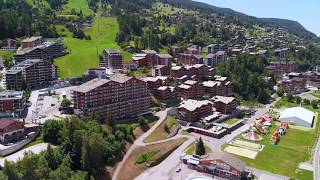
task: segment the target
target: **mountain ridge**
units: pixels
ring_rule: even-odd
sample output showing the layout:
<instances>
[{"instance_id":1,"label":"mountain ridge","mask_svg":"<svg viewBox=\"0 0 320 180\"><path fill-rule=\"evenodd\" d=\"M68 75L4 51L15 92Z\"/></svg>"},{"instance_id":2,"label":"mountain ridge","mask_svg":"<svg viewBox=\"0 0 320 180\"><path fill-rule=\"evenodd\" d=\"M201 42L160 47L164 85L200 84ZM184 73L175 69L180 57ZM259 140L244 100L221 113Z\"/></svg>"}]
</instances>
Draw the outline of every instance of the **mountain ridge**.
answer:
<instances>
[{"instance_id":1,"label":"mountain ridge","mask_svg":"<svg viewBox=\"0 0 320 180\"><path fill-rule=\"evenodd\" d=\"M262 23L265 23L269 25L278 27L286 29L291 32L296 34L299 33L308 38L314 38L318 36L314 33L306 29L302 24L297 21L288 19L274 18L260 18L236 11L230 8L225 8L212 5L207 3L190 0L159 0L160 2L169 3L169 4L173 3L177 3L181 5L189 6L193 6L195 8L199 8L206 9L210 11L214 11L218 13L228 14L230 15L242 17L247 18L251 18L258 21Z\"/></svg>"}]
</instances>

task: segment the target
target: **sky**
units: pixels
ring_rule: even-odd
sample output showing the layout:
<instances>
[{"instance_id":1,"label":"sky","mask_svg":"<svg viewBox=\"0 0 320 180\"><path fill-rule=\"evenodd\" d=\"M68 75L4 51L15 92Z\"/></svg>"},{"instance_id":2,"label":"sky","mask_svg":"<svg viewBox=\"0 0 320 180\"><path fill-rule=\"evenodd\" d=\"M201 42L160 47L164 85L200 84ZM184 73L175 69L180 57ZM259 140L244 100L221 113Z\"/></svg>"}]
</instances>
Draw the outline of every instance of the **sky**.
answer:
<instances>
[{"instance_id":1,"label":"sky","mask_svg":"<svg viewBox=\"0 0 320 180\"><path fill-rule=\"evenodd\" d=\"M305 28L314 33L320 36L320 0L195 0L201 2L202 2L216 6L220 7L229 8L252 16L268 18L280 18L293 20L297 21L302 24Z\"/></svg>"}]
</instances>

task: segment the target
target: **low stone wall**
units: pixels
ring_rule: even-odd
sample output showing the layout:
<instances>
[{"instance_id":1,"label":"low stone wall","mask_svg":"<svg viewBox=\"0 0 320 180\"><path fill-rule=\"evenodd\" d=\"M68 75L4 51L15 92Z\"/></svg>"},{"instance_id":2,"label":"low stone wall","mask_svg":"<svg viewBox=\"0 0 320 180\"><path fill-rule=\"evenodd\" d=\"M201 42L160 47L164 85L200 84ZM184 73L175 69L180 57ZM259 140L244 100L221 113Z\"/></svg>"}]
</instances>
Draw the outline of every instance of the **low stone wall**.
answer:
<instances>
[{"instance_id":1,"label":"low stone wall","mask_svg":"<svg viewBox=\"0 0 320 180\"><path fill-rule=\"evenodd\" d=\"M15 152L19 150L29 143L37 137L37 134L30 134L27 139L25 139L13 145L9 146L5 146L5 148L1 148L0 151L0 156L6 156Z\"/></svg>"}]
</instances>

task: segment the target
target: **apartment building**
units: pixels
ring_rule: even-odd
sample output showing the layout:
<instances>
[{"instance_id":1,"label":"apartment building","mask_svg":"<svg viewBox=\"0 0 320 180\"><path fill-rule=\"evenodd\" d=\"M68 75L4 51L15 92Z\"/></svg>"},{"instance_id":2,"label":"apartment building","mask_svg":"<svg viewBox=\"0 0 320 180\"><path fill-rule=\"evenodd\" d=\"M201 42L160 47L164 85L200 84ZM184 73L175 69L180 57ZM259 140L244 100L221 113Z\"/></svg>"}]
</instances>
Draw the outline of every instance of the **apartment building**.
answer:
<instances>
[{"instance_id":1,"label":"apartment building","mask_svg":"<svg viewBox=\"0 0 320 180\"><path fill-rule=\"evenodd\" d=\"M238 104L237 100L233 97L218 96L214 96L211 100L213 102L213 106L216 110L216 111L220 112L224 114L229 114L233 113L236 109Z\"/></svg>"},{"instance_id":2,"label":"apartment building","mask_svg":"<svg viewBox=\"0 0 320 180\"><path fill-rule=\"evenodd\" d=\"M165 76L157 76L155 77L146 77L142 79L143 81L147 83L148 90L153 93L154 93L154 91L158 88L162 86L165 86L169 84L169 78Z\"/></svg>"},{"instance_id":3,"label":"apartment building","mask_svg":"<svg viewBox=\"0 0 320 180\"><path fill-rule=\"evenodd\" d=\"M0 143L3 144L13 143L18 141L24 138L25 137L24 130L24 122L16 121L18 120L8 119L0 119Z\"/></svg>"},{"instance_id":4,"label":"apartment building","mask_svg":"<svg viewBox=\"0 0 320 180\"><path fill-rule=\"evenodd\" d=\"M74 107L81 112L85 116L89 116L95 114L99 115L100 118L104 118L107 114L111 113L114 118L118 119L135 117L142 113L148 112L151 104L150 99L149 91L147 87L147 83L143 81L133 77L129 77L122 74L117 74L108 79L94 79L81 85L74 89L73 94Z\"/></svg>"},{"instance_id":5,"label":"apartment building","mask_svg":"<svg viewBox=\"0 0 320 180\"><path fill-rule=\"evenodd\" d=\"M140 52L146 54L146 59L148 64L152 66L154 64L156 64L156 56L158 53L157 51L153 50L143 50Z\"/></svg>"},{"instance_id":6,"label":"apartment building","mask_svg":"<svg viewBox=\"0 0 320 180\"><path fill-rule=\"evenodd\" d=\"M180 64L184 65L188 65L203 64L203 59L202 55L195 54L191 54L182 53L178 54L178 56L177 60Z\"/></svg>"},{"instance_id":7,"label":"apartment building","mask_svg":"<svg viewBox=\"0 0 320 180\"><path fill-rule=\"evenodd\" d=\"M182 121L193 122L199 122L202 117L206 116L211 113L212 113L213 103L207 100L204 100L200 101L189 99L188 100L184 100L177 109L177 115L178 119Z\"/></svg>"},{"instance_id":8,"label":"apartment building","mask_svg":"<svg viewBox=\"0 0 320 180\"><path fill-rule=\"evenodd\" d=\"M170 76L174 78L179 78L185 75L186 74L186 70L184 66L173 66L171 69Z\"/></svg>"},{"instance_id":9,"label":"apartment building","mask_svg":"<svg viewBox=\"0 0 320 180\"><path fill-rule=\"evenodd\" d=\"M305 78L295 77L291 79L285 79L281 80L278 84L278 86L283 88L285 91L290 92L293 94L301 93L302 92L306 91L306 80Z\"/></svg>"},{"instance_id":10,"label":"apartment building","mask_svg":"<svg viewBox=\"0 0 320 180\"><path fill-rule=\"evenodd\" d=\"M219 64L225 61L226 61L227 57L227 53L224 51L219 51L217 52L213 54L214 53L209 53L206 57L204 61L204 64L208 66L215 67Z\"/></svg>"},{"instance_id":11,"label":"apartment building","mask_svg":"<svg viewBox=\"0 0 320 180\"><path fill-rule=\"evenodd\" d=\"M226 77L219 76L215 75L217 76L214 76L215 80L216 81L220 83L219 85L218 83L218 88L216 92L216 95L223 96L232 96L234 92L233 89L233 85L231 81Z\"/></svg>"},{"instance_id":12,"label":"apartment building","mask_svg":"<svg viewBox=\"0 0 320 180\"><path fill-rule=\"evenodd\" d=\"M161 102L165 103L170 102L170 101L176 99L174 98L178 97L178 92L176 87L170 86L162 86L158 88L157 88L154 93L154 96Z\"/></svg>"},{"instance_id":13,"label":"apartment building","mask_svg":"<svg viewBox=\"0 0 320 180\"><path fill-rule=\"evenodd\" d=\"M66 50L63 44L56 42L43 42L42 38L40 37L32 37L22 41L22 46L18 48L18 49L14 55L14 58L17 63L21 62L28 59L41 59L51 61L55 58L58 57L62 56L66 54Z\"/></svg>"},{"instance_id":14,"label":"apartment building","mask_svg":"<svg viewBox=\"0 0 320 180\"><path fill-rule=\"evenodd\" d=\"M57 70L56 66L55 66L48 61L40 59L28 59L14 66L5 73L6 79L6 88L10 90L23 90L27 88L33 89L42 87L47 85L52 81L53 81L57 79Z\"/></svg>"},{"instance_id":15,"label":"apartment building","mask_svg":"<svg viewBox=\"0 0 320 180\"><path fill-rule=\"evenodd\" d=\"M29 38L27 38L21 41L21 46L23 49L28 48L36 47L36 46L40 45L43 41L41 36L33 36Z\"/></svg>"},{"instance_id":16,"label":"apartment building","mask_svg":"<svg viewBox=\"0 0 320 180\"><path fill-rule=\"evenodd\" d=\"M20 117L20 116L22 112L26 107L26 99L24 95L23 91L2 91L4 92L0 92L0 116L3 117Z\"/></svg>"},{"instance_id":17,"label":"apartment building","mask_svg":"<svg viewBox=\"0 0 320 180\"><path fill-rule=\"evenodd\" d=\"M158 66L154 66L151 70L152 77L153 76L168 76L170 75L170 71L171 67L170 66L162 65L156 65Z\"/></svg>"},{"instance_id":18,"label":"apartment building","mask_svg":"<svg viewBox=\"0 0 320 180\"><path fill-rule=\"evenodd\" d=\"M156 61L152 64L153 66L162 65L167 66L171 66L171 62L173 58L171 55L167 54L156 54Z\"/></svg>"},{"instance_id":19,"label":"apartment building","mask_svg":"<svg viewBox=\"0 0 320 180\"><path fill-rule=\"evenodd\" d=\"M278 49L274 50L275 57L276 56L280 58L285 58L289 55L290 49L288 48L281 48L283 49Z\"/></svg>"},{"instance_id":20,"label":"apartment building","mask_svg":"<svg viewBox=\"0 0 320 180\"><path fill-rule=\"evenodd\" d=\"M100 61L100 66L106 67L110 67L114 69L122 69L123 67L122 61L123 59L122 53L118 50L106 49L103 52L103 57L101 63Z\"/></svg>"},{"instance_id":21,"label":"apartment building","mask_svg":"<svg viewBox=\"0 0 320 180\"><path fill-rule=\"evenodd\" d=\"M275 77L280 78L285 73L296 72L298 68L298 64L296 62L292 61L273 61L275 62L271 62L269 66L266 67L266 70L271 73L275 75Z\"/></svg>"},{"instance_id":22,"label":"apartment building","mask_svg":"<svg viewBox=\"0 0 320 180\"><path fill-rule=\"evenodd\" d=\"M139 66L137 67L141 67L149 65L147 57L147 54L143 53L136 53L138 54L134 54L132 58L133 62Z\"/></svg>"},{"instance_id":23,"label":"apartment building","mask_svg":"<svg viewBox=\"0 0 320 180\"><path fill-rule=\"evenodd\" d=\"M207 48L207 53L210 54L214 54L218 52L219 51L225 51L227 50L227 46L222 44L210 44L212 45L208 45Z\"/></svg>"},{"instance_id":24,"label":"apartment building","mask_svg":"<svg viewBox=\"0 0 320 180\"><path fill-rule=\"evenodd\" d=\"M192 80L187 80L182 84L178 86L178 88L179 96L185 99L196 98L202 97L204 94L204 90L200 82Z\"/></svg>"},{"instance_id":25,"label":"apartment building","mask_svg":"<svg viewBox=\"0 0 320 180\"><path fill-rule=\"evenodd\" d=\"M187 48L186 53L186 54L201 55L202 53L202 47L198 45L192 45L191 47Z\"/></svg>"}]
</instances>

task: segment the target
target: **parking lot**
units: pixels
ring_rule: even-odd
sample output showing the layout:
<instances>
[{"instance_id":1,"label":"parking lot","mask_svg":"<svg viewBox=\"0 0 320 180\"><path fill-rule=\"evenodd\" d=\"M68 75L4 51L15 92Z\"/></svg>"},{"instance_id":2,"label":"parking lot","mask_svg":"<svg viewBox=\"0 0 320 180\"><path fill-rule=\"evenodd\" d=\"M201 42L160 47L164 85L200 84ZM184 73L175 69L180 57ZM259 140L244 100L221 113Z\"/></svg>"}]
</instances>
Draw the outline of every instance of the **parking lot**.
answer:
<instances>
[{"instance_id":1,"label":"parking lot","mask_svg":"<svg viewBox=\"0 0 320 180\"><path fill-rule=\"evenodd\" d=\"M26 118L25 117L26 122L43 124L46 120L51 119L53 119L61 117L65 117L65 115L60 114L60 113L59 109L62 98L63 94L64 95L70 100L71 100L71 90L75 87L67 87L63 88L55 89L47 90L49 89L44 89L32 91L31 95L29 99L31 105L28 109L28 112ZM50 92L51 94L48 93Z\"/></svg>"}]
</instances>

